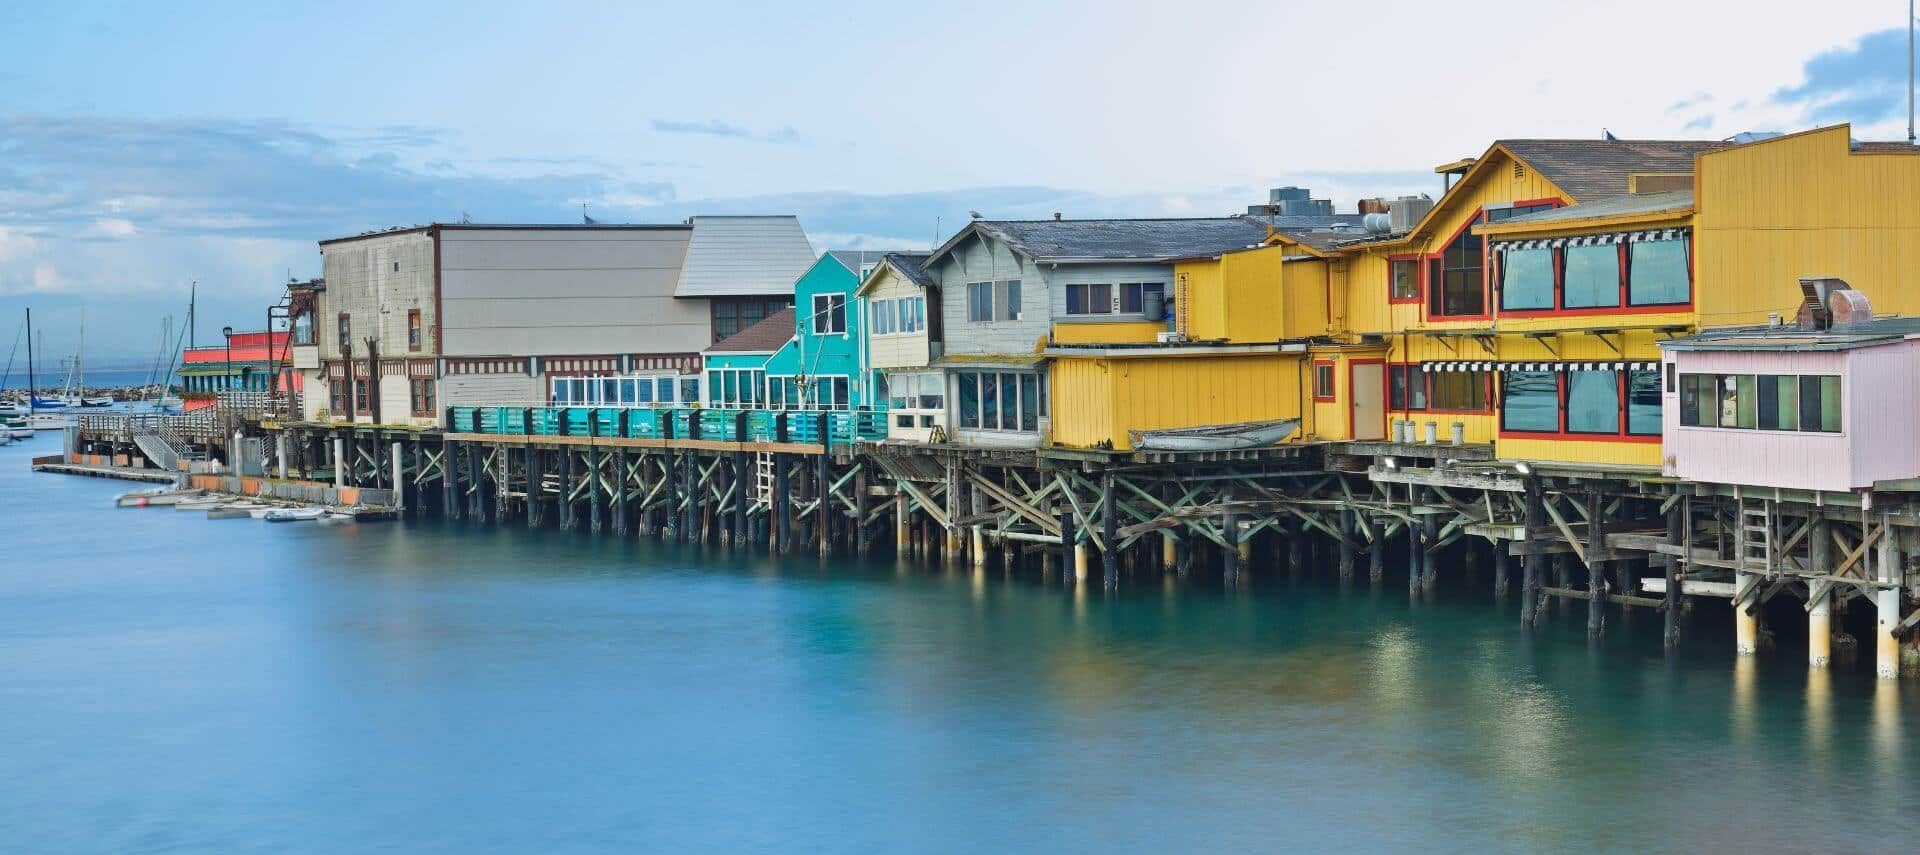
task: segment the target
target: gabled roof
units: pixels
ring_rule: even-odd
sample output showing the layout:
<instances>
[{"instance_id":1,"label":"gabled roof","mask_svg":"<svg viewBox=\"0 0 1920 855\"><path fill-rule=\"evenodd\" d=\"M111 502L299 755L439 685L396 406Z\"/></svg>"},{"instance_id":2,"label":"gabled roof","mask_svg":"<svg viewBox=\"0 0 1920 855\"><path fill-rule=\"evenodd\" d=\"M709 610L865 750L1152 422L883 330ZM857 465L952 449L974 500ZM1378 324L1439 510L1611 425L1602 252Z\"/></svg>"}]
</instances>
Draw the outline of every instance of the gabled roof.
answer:
<instances>
[{"instance_id":1,"label":"gabled roof","mask_svg":"<svg viewBox=\"0 0 1920 855\"><path fill-rule=\"evenodd\" d=\"M704 353L770 353L776 351L793 338L795 331L795 309L787 307L707 348Z\"/></svg>"},{"instance_id":2,"label":"gabled roof","mask_svg":"<svg viewBox=\"0 0 1920 855\"><path fill-rule=\"evenodd\" d=\"M1676 351L1809 351L1844 350L1886 344L1920 336L1920 318L1887 316L1826 330L1810 330L1795 325L1727 327L1702 330L1691 336L1656 342L1662 349Z\"/></svg>"},{"instance_id":3,"label":"gabled roof","mask_svg":"<svg viewBox=\"0 0 1920 855\"><path fill-rule=\"evenodd\" d=\"M874 270L864 277L856 290L857 294L865 293L868 287L883 268L893 269L899 275L924 289L937 290L939 284L925 271L924 266L930 255L929 253L888 252Z\"/></svg>"},{"instance_id":4,"label":"gabled roof","mask_svg":"<svg viewBox=\"0 0 1920 855\"><path fill-rule=\"evenodd\" d=\"M937 262L967 237L980 233L1006 244L1011 250L1035 262L1166 261L1179 258L1206 256L1259 244L1268 236L1266 218L1236 217L1201 218L973 221L928 257L927 265ZM1276 223L1334 218L1276 217Z\"/></svg>"},{"instance_id":5,"label":"gabled roof","mask_svg":"<svg viewBox=\"0 0 1920 855\"><path fill-rule=\"evenodd\" d=\"M791 215L767 216L696 216L691 219L692 230L675 297L764 296L793 294L794 282L816 262L816 255L797 218Z\"/></svg>"},{"instance_id":6,"label":"gabled roof","mask_svg":"<svg viewBox=\"0 0 1920 855\"><path fill-rule=\"evenodd\" d=\"M1695 155L1732 145L1723 141L1703 140L1508 139L1496 141L1495 147L1503 149L1543 175L1579 203L1629 193L1628 177L1637 173L1691 173Z\"/></svg>"},{"instance_id":7,"label":"gabled roof","mask_svg":"<svg viewBox=\"0 0 1920 855\"><path fill-rule=\"evenodd\" d=\"M832 258L858 276L862 274L863 268L877 264L887 255L894 251L884 250L828 250L824 255Z\"/></svg>"}]
</instances>

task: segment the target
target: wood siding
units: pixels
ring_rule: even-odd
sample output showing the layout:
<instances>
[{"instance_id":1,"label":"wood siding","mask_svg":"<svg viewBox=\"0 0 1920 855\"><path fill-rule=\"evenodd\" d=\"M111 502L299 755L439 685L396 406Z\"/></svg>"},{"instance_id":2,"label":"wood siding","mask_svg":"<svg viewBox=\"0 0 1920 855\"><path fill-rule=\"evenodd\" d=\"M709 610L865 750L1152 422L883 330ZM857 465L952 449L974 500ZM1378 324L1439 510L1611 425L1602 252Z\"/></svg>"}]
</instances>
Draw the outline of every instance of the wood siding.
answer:
<instances>
[{"instance_id":1,"label":"wood siding","mask_svg":"<svg viewBox=\"0 0 1920 855\"><path fill-rule=\"evenodd\" d=\"M1303 367L1298 354L1264 354L1247 356L1059 359L1054 364L1051 406L1054 444L1073 447L1131 449L1130 431L1300 417L1305 403Z\"/></svg>"}]
</instances>

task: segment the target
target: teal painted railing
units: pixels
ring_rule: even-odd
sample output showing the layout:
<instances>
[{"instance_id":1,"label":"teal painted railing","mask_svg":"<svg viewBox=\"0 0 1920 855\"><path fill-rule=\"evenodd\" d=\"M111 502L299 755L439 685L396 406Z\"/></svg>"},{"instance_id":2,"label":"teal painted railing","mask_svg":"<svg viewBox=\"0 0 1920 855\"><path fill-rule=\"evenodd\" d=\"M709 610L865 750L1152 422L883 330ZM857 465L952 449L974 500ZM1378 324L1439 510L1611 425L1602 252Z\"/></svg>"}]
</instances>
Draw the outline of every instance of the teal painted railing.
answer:
<instances>
[{"instance_id":1,"label":"teal painted railing","mask_svg":"<svg viewBox=\"0 0 1920 855\"><path fill-rule=\"evenodd\" d=\"M459 406L447 408L447 422L451 432L514 435L667 439L673 438L752 442L783 442L845 446L860 441L884 440L888 430L887 410L786 411L698 408L491 407Z\"/></svg>"}]
</instances>

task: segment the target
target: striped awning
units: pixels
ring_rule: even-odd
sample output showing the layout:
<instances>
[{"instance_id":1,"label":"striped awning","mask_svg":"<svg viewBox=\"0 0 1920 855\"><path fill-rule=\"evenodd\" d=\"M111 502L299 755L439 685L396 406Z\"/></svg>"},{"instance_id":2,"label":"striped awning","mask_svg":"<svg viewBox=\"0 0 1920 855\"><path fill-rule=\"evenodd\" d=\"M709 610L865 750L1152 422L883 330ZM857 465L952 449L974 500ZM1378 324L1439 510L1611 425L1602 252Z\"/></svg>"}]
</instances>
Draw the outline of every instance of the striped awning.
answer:
<instances>
[{"instance_id":1,"label":"striped awning","mask_svg":"<svg viewBox=\"0 0 1920 855\"><path fill-rule=\"evenodd\" d=\"M1555 249L1559 248L1680 239L1691 231L1687 228L1660 229L1565 237L1493 242L1493 249L1498 252L1537 249Z\"/></svg>"},{"instance_id":2,"label":"striped awning","mask_svg":"<svg viewBox=\"0 0 1920 855\"><path fill-rule=\"evenodd\" d=\"M1630 361L1552 361L1530 362L1456 361L1430 361L1420 363L1420 369L1427 372L1546 371L1623 371L1627 370L1654 371L1659 369L1658 362Z\"/></svg>"}]
</instances>

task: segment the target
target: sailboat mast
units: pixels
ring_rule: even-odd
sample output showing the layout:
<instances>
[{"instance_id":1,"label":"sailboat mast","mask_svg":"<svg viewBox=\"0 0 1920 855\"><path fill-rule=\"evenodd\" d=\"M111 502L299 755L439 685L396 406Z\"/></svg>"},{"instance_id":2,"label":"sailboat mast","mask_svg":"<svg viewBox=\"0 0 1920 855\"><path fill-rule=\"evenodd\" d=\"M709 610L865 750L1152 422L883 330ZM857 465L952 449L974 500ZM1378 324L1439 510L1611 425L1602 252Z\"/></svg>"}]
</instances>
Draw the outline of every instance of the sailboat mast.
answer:
<instances>
[{"instance_id":1,"label":"sailboat mast","mask_svg":"<svg viewBox=\"0 0 1920 855\"><path fill-rule=\"evenodd\" d=\"M27 402L30 409L32 407L36 384L33 351L33 330L31 320L31 310L28 306L26 313L28 371Z\"/></svg>"}]
</instances>

